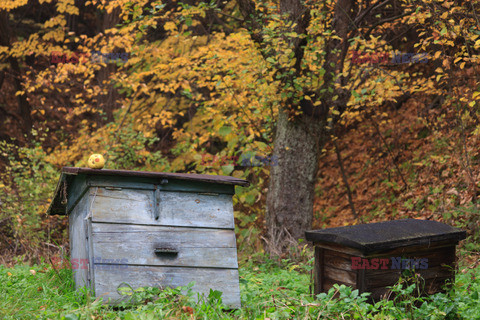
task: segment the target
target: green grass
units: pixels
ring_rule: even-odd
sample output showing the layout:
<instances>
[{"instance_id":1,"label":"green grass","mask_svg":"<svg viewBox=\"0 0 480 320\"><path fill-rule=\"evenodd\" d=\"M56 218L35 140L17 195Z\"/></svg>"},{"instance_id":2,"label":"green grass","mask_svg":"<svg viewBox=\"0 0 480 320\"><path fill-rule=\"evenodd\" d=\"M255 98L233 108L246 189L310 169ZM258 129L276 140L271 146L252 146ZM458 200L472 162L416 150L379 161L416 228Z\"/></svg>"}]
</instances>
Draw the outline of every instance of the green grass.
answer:
<instances>
[{"instance_id":1,"label":"green grass","mask_svg":"<svg viewBox=\"0 0 480 320\"><path fill-rule=\"evenodd\" d=\"M366 295L358 295L358 291L343 286L321 294L315 300L309 295L311 261L306 265L296 265L284 260L281 267L269 260L261 257L242 264L240 271L240 279L242 308L234 311L225 310L221 302L220 293L213 291L199 303L195 302L196 295L186 288L161 290L157 288L144 288L134 294L141 302L135 306L114 308L106 306L93 298L86 292L76 292L72 289L71 270L66 269L55 271L48 265L18 265L13 268L0 267L0 319L191 319L363 319L480 319L480 268L456 275L455 289L445 294L437 294L427 298L413 298L414 286L405 288L398 286L394 290L398 293L395 301L381 301L373 305L366 302ZM188 292L185 296L180 294L181 289ZM339 298L334 298L335 292L339 292Z\"/></svg>"}]
</instances>

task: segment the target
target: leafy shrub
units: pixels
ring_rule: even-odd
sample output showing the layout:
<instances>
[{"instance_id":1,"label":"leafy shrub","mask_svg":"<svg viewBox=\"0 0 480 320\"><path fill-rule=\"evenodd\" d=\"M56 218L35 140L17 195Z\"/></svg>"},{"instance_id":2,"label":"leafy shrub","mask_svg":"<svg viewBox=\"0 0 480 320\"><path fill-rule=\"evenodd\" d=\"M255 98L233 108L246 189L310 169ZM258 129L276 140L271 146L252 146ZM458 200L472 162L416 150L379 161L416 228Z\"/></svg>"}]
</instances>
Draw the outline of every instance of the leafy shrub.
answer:
<instances>
[{"instance_id":1,"label":"leafy shrub","mask_svg":"<svg viewBox=\"0 0 480 320\"><path fill-rule=\"evenodd\" d=\"M4 250L8 250L13 253L35 252L44 242L51 242L58 239L52 238L53 231L45 227L44 223L45 213L52 196L58 176L57 169L46 160L47 154L40 143L47 137L34 131L33 133L38 139L32 142L31 147L20 147L4 141L0 141L0 153L7 163L4 171L0 173L0 187L2 191L0 195L0 226L3 236Z\"/></svg>"}]
</instances>

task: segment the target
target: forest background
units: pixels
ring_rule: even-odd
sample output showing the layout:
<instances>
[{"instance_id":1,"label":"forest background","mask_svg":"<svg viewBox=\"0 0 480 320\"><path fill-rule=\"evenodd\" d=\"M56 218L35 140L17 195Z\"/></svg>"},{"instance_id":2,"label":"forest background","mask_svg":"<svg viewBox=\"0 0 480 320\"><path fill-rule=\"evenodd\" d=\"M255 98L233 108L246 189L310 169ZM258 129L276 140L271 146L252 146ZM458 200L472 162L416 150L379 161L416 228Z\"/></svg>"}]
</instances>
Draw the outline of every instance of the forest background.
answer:
<instances>
[{"instance_id":1,"label":"forest background","mask_svg":"<svg viewBox=\"0 0 480 320\"><path fill-rule=\"evenodd\" d=\"M277 148L278 128L307 117L320 125L321 141L315 140L313 207L312 220L301 227L322 228L409 217L442 221L466 229L469 236L463 247L474 268L478 262L479 238L480 121L479 55L480 43L479 1L368 1L284 1L276 2L226 1L159 1L9 0L0 2L0 254L0 263L33 262L62 256L68 248L66 218L45 215L62 166L85 166L90 153L104 153L109 169L225 174L249 180L250 187L237 187L234 203L238 249L242 257L266 250L289 258L302 250L303 242L272 248L273 239L268 230L277 227L267 222L266 206L271 170L302 179L295 171L304 163L301 149L288 160ZM284 184L284 191L298 198L298 188ZM256 157L263 161L241 162Z\"/></svg>"}]
</instances>

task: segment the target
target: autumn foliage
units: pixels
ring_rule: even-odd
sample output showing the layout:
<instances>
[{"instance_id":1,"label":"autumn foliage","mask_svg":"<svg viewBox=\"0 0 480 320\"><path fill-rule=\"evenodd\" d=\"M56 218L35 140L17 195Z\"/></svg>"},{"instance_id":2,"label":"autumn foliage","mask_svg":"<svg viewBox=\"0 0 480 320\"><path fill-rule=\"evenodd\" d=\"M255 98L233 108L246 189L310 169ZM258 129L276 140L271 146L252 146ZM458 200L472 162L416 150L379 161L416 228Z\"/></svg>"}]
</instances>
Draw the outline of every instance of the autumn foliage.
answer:
<instances>
[{"instance_id":1,"label":"autumn foliage","mask_svg":"<svg viewBox=\"0 0 480 320\"><path fill-rule=\"evenodd\" d=\"M322 146L314 208L314 228L412 216L460 223L475 236L479 226L477 205L480 156L478 151L480 90L478 86L480 39L478 20L479 1L403 1L356 1L351 13L355 18L348 27L348 41L342 42L345 49L332 71L325 67L328 44L339 40L333 28L332 15L337 1L306 1L310 22L305 34L295 33L296 25L281 15L277 2L254 1L255 9L261 18L255 27L248 27L236 1L140 1L9 0L0 2L0 148L0 206L3 251L16 254L48 249L53 242L60 253L65 247L65 220L44 216L61 166L86 166L90 153L102 153L106 159L106 168L233 175L250 180L251 187L238 189L234 201L240 251L261 250L269 166L242 166L238 163L217 161L205 162L205 158L238 159L243 155L272 157L274 136L279 113L286 108L291 119L306 113L317 114L322 107L326 113L326 130L329 142ZM429 58L426 63L381 63L361 57L384 56L391 52L415 53ZM302 42L302 61L290 47L294 41ZM262 28L262 48L254 35L256 27Z\"/></svg>"}]
</instances>

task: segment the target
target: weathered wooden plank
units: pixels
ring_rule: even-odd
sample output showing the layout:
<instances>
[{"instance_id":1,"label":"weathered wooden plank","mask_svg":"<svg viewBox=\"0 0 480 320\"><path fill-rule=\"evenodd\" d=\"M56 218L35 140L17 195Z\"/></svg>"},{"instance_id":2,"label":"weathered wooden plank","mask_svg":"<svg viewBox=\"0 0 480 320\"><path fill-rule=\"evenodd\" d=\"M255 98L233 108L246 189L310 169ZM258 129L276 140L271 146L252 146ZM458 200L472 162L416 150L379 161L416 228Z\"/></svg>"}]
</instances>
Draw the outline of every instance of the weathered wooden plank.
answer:
<instances>
[{"instance_id":1,"label":"weathered wooden plank","mask_svg":"<svg viewBox=\"0 0 480 320\"><path fill-rule=\"evenodd\" d=\"M165 179L169 179L198 182L219 184L236 185L248 186L249 185L248 181L230 176L212 175L201 174L179 173L156 172L146 171L115 170L107 169L100 170L87 168L65 167L62 170L62 174L79 175L104 176L115 177L119 179L123 177L156 179L158 180Z\"/></svg>"},{"instance_id":2,"label":"weathered wooden plank","mask_svg":"<svg viewBox=\"0 0 480 320\"><path fill-rule=\"evenodd\" d=\"M126 298L115 291L125 282L134 289L145 286L158 287L171 287L184 286L194 281L193 291L208 295L209 289L218 290L223 292L222 299L225 304L231 307L240 307L240 294L238 276L238 271L233 269L182 268L166 267L136 266L128 266L128 268L109 270L104 270L100 267L95 269L95 292L97 297L103 296L104 302L110 298L115 301L119 301Z\"/></svg>"},{"instance_id":3,"label":"weathered wooden plank","mask_svg":"<svg viewBox=\"0 0 480 320\"><path fill-rule=\"evenodd\" d=\"M352 259L351 261L352 256L344 253L336 252L330 250L324 249L325 251L325 255L324 262L325 260L325 265L328 266L338 269L345 270L349 271L352 270Z\"/></svg>"},{"instance_id":4,"label":"weathered wooden plank","mask_svg":"<svg viewBox=\"0 0 480 320\"><path fill-rule=\"evenodd\" d=\"M383 270L366 270L365 280L366 284L366 289L367 291L371 288L383 286L391 286L395 284L399 279L401 275L402 270L396 269L389 269Z\"/></svg>"},{"instance_id":5,"label":"weathered wooden plank","mask_svg":"<svg viewBox=\"0 0 480 320\"><path fill-rule=\"evenodd\" d=\"M89 205L88 196L82 197L69 216L69 227L70 249L71 260L73 272L73 276L75 281L75 288L77 289L84 286L90 286L88 279L88 267L87 263L88 259L88 245L86 235L87 235L84 221Z\"/></svg>"},{"instance_id":6,"label":"weathered wooden plank","mask_svg":"<svg viewBox=\"0 0 480 320\"><path fill-rule=\"evenodd\" d=\"M235 190L234 185L217 184L198 181L193 181L170 179L157 179L134 177L97 176L90 176L88 178L88 185L95 187L117 187L129 189L135 189L154 190L154 186L158 185L161 191L192 192L206 192L233 195Z\"/></svg>"},{"instance_id":7,"label":"weathered wooden plank","mask_svg":"<svg viewBox=\"0 0 480 320\"><path fill-rule=\"evenodd\" d=\"M456 258L455 253L455 245L450 247L444 247L430 250L429 252L423 252L420 257L417 253L415 257L428 259L428 268L440 266L446 264L453 266Z\"/></svg>"},{"instance_id":8,"label":"weathered wooden plank","mask_svg":"<svg viewBox=\"0 0 480 320\"><path fill-rule=\"evenodd\" d=\"M318 293L322 292L323 288L324 268L324 249L319 247L315 247L315 258L314 279L314 294L318 294Z\"/></svg>"},{"instance_id":9,"label":"weathered wooden plank","mask_svg":"<svg viewBox=\"0 0 480 320\"><path fill-rule=\"evenodd\" d=\"M451 240L446 240L442 241L431 242L430 245L422 245L408 246L407 242L404 247L403 246L390 250L376 252L376 254L372 254L367 256L373 258L373 257L390 256L395 256L393 257L412 254L415 255L422 255L430 252L434 250L450 247L458 243Z\"/></svg>"},{"instance_id":10,"label":"weathered wooden plank","mask_svg":"<svg viewBox=\"0 0 480 320\"><path fill-rule=\"evenodd\" d=\"M160 266L177 266L231 268L238 268L236 249L235 234L233 230L206 229L153 226L125 225L98 223L92 225L94 238L93 247L96 259L112 259L121 260L128 264L136 264ZM171 248L177 250L178 254L155 254L155 248Z\"/></svg>"},{"instance_id":11,"label":"weathered wooden plank","mask_svg":"<svg viewBox=\"0 0 480 320\"><path fill-rule=\"evenodd\" d=\"M333 267L324 266L324 277L333 280L338 281L351 285L356 285L357 281L357 276L356 271L358 270L352 271L348 271L332 268Z\"/></svg>"},{"instance_id":12,"label":"weathered wooden plank","mask_svg":"<svg viewBox=\"0 0 480 320\"><path fill-rule=\"evenodd\" d=\"M233 207L231 201L231 196L226 194L209 195L194 193L172 192L161 192L159 206L159 218L155 220L153 206L154 202L154 192L149 190L126 189L110 190L103 188L99 188L95 198L92 221L97 222L127 223L138 224L176 226L216 228L234 229Z\"/></svg>"},{"instance_id":13,"label":"weathered wooden plank","mask_svg":"<svg viewBox=\"0 0 480 320\"><path fill-rule=\"evenodd\" d=\"M421 254L409 255L405 255L400 258L408 259L427 259L426 263L427 269L442 268L445 270L453 270L455 266L455 247L448 248L439 248L435 249L431 252L424 252ZM388 269L370 269L369 272L370 275L381 274ZM389 270L392 268L392 257L388 256L380 257L380 259L388 259L389 261L387 265ZM417 272L421 272L426 269L416 268Z\"/></svg>"},{"instance_id":14,"label":"weathered wooden plank","mask_svg":"<svg viewBox=\"0 0 480 320\"><path fill-rule=\"evenodd\" d=\"M361 293L365 291L367 287L366 280L366 274L367 270L363 269L356 269L358 270L348 271L351 272L355 272L356 276L356 287L359 291Z\"/></svg>"},{"instance_id":15,"label":"weathered wooden plank","mask_svg":"<svg viewBox=\"0 0 480 320\"><path fill-rule=\"evenodd\" d=\"M181 191L186 192L209 193L214 193L234 195L235 191L235 186L231 185L206 183L197 181L190 181L174 180L168 179L168 183L162 184L160 186L161 191Z\"/></svg>"},{"instance_id":16,"label":"weathered wooden plank","mask_svg":"<svg viewBox=\"0 0 480 320\"><path fill-rule=\"evenodd\" d=\"M88 211L84 221L84 222L86 230L87 242L87 253L89 261L88 276L88 282L90 283L90 287L93 288L95 274L93 268L91 268L93 264L92 264L95 252L94 253L93 246L93 237L92 228L91 215L87 214L89 213ZM93 199L89 195L89 203L92 203Z\"/></svg>"},{"instance_id":17,"label":"weathered wooden plank","mask_svg":"<svg viewBox=\"0 0 480 320\"><path fill-rule=\"evenodd\" d=\"M380 251L366 255L365 255L359 250L342 245L336 244L315 243L315 246L321 247L335 252L340 252L349 255L360 257L373 258L377 258L389 256L399 256L411 253L419 255L438 249L454 246L458 243L452 243L452 241L439 241L437 242L433 242L428 246L422 245L408 246L404 246L393 249Z\"/></svg>"},{"instance_id":18,"label":"weathered wooden plank","mask_svg":"<svg viewBox=\"0 0 480 320\"><path fill-rule=\"evenodd\" d=\"M397 269L389 269L385 270L367 270L366 282L368 288L376 287L393 285L398 281L401 274L403 270ZM443 278L452 277L452 271L446 268L442 267L432 267L434 268L422 269L415 271L418 273L426 280L438 278Z\"/></svg>"},{"instance_id":19,"label":"weathered wooden plank","mask_svg":"<svg viewBox=\"0 0 480 320\"><path fill-rule=\"evenodd\" d=\"M359 250L351 248L341 245L334 244L314 243L314 245L322 248L330 250L330 251L339 252L349 255L358 256L363 257L363 254Z\"/></svg>"},{"instance_id":20,"label":"weathered wooden plank","mask_svg":"<svg viewBox=\"0 0 480 320\"><path fill-rule=\"evenodd\" d=\"M88 189L87 181L85 176L80 176L70 177L66 176L67 186L67 194L68 200L66 206L66 214L70 214L72 210L77 204L87 191Z\"/></svg>"},{"instance_id":21,"label":"weathered wooden plank","mask_svg":"<svg viewBox=\"0 0 480 320\"><path fill-rule=\"evenodd\" d=\"M235 233L230 230L217 229L211 228L189 228L147 225L140 225L100 223L92 223L92 233L97 236L101 233L106 236L110 233L120 233L118 234L128 233L147 238L145 241L153 241L156 239L166 239L161 241L168 241L176 245L202 247L210 247L229 248L236 247ZM132 241L136 241L134 238Z\"/></svg>"}]
</instances>

